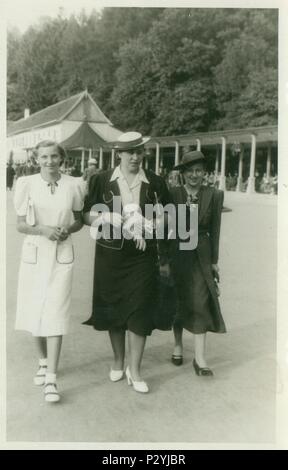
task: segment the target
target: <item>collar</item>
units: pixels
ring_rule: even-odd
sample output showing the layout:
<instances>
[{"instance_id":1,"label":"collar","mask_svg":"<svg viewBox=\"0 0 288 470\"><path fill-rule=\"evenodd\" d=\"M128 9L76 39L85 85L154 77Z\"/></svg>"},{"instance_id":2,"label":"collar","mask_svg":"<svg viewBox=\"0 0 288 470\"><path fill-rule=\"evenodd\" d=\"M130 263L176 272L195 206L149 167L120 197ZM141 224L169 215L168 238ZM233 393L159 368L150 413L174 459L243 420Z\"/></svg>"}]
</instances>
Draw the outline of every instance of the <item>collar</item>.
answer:
<instances>
[{"instance_id":1,"label":"collar","mask_svg":"<svg viewBox=\"0 0 288 470\"><path fill-rule=\"evenodd\" d=\"M192 194L192 193L186 185L183 185L184 188L187 200L186 203L189 207L190 204L199 204L199 203L204 186L202 184L197 192L198 193Z\"/></svg>"},{"instance_id":2,"label":"collar","mask_svg":"<svg viewBox=\"0 0 288 470\"><path fill-rule=\"evenodd\" d=\"M148 184L149 184L149 182L143 169L141 167L139 171L135 176L135 178L131 186L132 188L136 184L140 182L144 182ZM120 166L119 164L114 170L110 179L110 182L114 181L117 179L126 180L125 177L121 171Z\"/></svg>"}]
</instances>

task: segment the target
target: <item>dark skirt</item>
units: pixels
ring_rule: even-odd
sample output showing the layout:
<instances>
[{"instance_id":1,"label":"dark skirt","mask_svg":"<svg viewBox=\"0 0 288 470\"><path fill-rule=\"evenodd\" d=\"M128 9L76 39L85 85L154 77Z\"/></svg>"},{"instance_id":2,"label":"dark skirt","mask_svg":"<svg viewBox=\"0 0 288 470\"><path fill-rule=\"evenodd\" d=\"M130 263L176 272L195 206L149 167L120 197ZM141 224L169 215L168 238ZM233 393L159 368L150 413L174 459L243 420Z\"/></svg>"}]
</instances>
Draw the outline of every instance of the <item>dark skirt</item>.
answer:
<instances>
[{"instance_id":1,"label":"dark skirt","mask_svg":"<svg viewBox=\"0 0 288 470\"><path fill-rule=\"evenodd\" d=\"M219 302L215 308L215 292L212 297L207 281L205 278L198 256L197 250L183 252L179 251L175 256L173 265L175 276L178 301L178 307L174 322L175 325L180 326L195 334L203 334L209 331L214 332L222 333L226 332L225 324L221 315Z\"/></svg>"},{"instance_id":2,"label":"dark skirt","mask_svg":"<svg viewBox=\"0 0 288 470\"><path fill-rule=\"evenodd\" d=\"M92 315L85 324L93 326L96 330L127 329L141 336L150 335L153 329L157 328L166 330L171 328L174 309L172 303L170 310L166 310L161 297L161 285L159 273L157 250L154 243L148 244L144 252L137 250L133 241L125 240L122 250L110 249L97 244L96 249L94 272L94 281Z\"/></svg>"}]
</instances>

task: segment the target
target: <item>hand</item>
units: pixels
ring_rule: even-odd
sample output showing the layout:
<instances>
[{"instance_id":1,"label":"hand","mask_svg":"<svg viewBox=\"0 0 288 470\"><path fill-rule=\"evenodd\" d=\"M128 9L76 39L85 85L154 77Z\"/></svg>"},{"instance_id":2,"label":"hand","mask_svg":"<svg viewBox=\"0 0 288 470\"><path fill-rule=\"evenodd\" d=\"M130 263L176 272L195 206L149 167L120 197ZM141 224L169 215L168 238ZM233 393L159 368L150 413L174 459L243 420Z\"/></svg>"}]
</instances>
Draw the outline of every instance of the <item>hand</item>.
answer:
<instances>
[{"instance_id":1,"label":"hand","mask_svg":"<svg viewBox=\"0 0 288 470\"><path fill-rule=\"evenodd\" d=\"M142 238L137 238L139 237L135 238L134 239L136 246L136 248L139 249L139 250L144 252L146 248L146 241Z\"/></svg>"},{"instance_id":2,"label":"hand","mask_svg":"<svg viewBox=\"0 0 288 470\"><path fill-rule=\"evenodd\" d=\"M212 264L212 270L214 279L218 280L216 281L219 282L220 280L220 271L218 265L219 264Z\"/></svg>"},{"instance_id":3,"label":"hand","mask_svg":"<svg viewBox=\"0 0 288 470\"><path fill-rule=\"evenodd\" d=\"M137 212L135 212L128 217L125 221L123 228L124 230L132 235L133 239L134 237L141 238L145 233L152 234L153 232L153 221L147 219Z\"/></svg>"},{"instance_id":4,"label":"hand","mask_svg":"<svg viewBox=\"0 0 288 470\"><path fill-rule=\"evenodd\" d=\"M123 222L123 218L121 215L121 214L114 212L103 212L101 216L101 223L104 224L109 224L116 228L120 228Z\"/></svg>"},{"instance_id":5,"label":"hand","mask_svg":"<svg viewBox=\"0 0 288 470\"><path fill-rule=\"evenodd\" d=\"M69 236L69 232L67 228L65 227L57 227L60 228L60 236L59 241L65 241L68 237Z\"/></svg>"},{"instance_id":6,"label":"hand","mask_svg":"<svg viewBox=\"0 0 288 470\"><path fill-rule=\"evenodd\" d=\"M60 227L42 226L41 228L41 232L43 236L52 241L56 241L60 240L61 232L61 231Z\"/></svg>"}]
</instances>

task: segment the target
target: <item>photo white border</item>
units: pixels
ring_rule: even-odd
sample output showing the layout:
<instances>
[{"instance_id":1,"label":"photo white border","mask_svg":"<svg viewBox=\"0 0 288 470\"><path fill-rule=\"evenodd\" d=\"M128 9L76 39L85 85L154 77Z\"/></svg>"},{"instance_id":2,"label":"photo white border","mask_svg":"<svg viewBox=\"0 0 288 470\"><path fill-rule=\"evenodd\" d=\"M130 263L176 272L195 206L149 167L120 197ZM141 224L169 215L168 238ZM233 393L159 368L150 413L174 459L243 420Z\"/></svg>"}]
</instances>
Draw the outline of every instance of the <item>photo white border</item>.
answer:
<instances>
[{"instance_id":1,"label":"photo white border","mask_svg":"<svg viewBox=\"0 0 288 470\"><path fill-rule=\"evenodd\" d=\"M287 0L234 0L176 1L170 1L158 0L157 5L152 0L140 1L123 1L95 0L95 7L136 7L205 8L279 8L279 86L278 153L278 174L279 178L278 189L278 272L277 295L277 362L278 366L277 387L277 416L276 421L277 435L276 444L235 443L126 443L95 443L59 442L54 443L6 442L6 323L5 319L6 301L6 285L5 281L6 261L6 227L4 215L6 211L6 186L5 182L6 174L6 69L6 33L5 6L10 0L0 0L0 82L1 86L0 101L0 117L1 121L0 132L1 155L0 166L1 187L0 208L2 219L0 241L0 261L1 265L0 288L1 307L0 332L1 355L0 360L1 372L0 390L1 394L0 421L0 449L106 449L107 451L117 449L171 449L175 450L200 449L241 449L288 449L288 250L287 246L288 232L288 65L287 57L288 53L288 5ZM81 5L81 1L70 0L69 4ZM23 7L27 8L27 1L17 0Z\"/></svg>"}]
</instances>

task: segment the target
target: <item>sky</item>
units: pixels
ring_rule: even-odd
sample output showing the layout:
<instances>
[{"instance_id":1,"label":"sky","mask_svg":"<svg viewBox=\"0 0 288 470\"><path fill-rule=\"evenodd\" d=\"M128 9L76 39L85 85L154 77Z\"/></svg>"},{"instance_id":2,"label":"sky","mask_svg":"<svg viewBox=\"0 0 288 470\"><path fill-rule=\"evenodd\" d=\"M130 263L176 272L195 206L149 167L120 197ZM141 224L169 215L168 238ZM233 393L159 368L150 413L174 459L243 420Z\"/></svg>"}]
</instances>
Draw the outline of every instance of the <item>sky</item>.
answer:
<instances>
[{"instance_id":1,"label":"sky","mask_svg":"<svg viewBox=\"0 0 288 470\"><path fill-rule=\"evenodd\" d=\"M6 0L0 3L4 10L8 27L17 27L22 33L26 31L29 26L36 23L41 16L47 16L56 17L61 8L63 16L69 16L73 13L77 13L84 9L88 14L92 9L101 10L104 6L108 6L109 3L113 4L113 2L102 0Z\"/></svg>"},{"instance_id":2,"label":"sky","mask_svg":"<svg viewBox=\"0 0 288 470\"><path fill-rule=\"evenodd\" d=\"M155 4L155 0L0 0L0 8L1 16L5 16L8 27L17 27L22 33L26 31L29 26L38 22L40 16L47 16L56 17L61 8L63 16L69 16L73 13L79 13L83 8L88 14L93 8L99 11L105 6L142 6L151 7L160 6L177 7L181 6L186 7L199 7L203 6L214 7L220 6L225 7L261 7L275 7L277 3L287 2L287 0L192 0L158 0Z\"/></svg>"},{"instance_id":3,"label":"sky","mask_svg":"<svg viewBox=\"0 0 288 470\"><path fill-rule=\"evenodd\" d=\"M45 16L56 17L61 9L64 16L69 16L74 13L78 13L83 9L89 14L92 9L99 11L104 7L117 7L126 6L130 7L141 6L153 7L158 6L173 6L178 5L179 0L158 0L156 5L154 0L0 0L0 5L1 17L4 11L5 18L8 27L17 27L21 33L25 32L30 26L38 22L41 16ZM196 0L182 0L186 6L191 6ZM201 5L201 0L195 2ZM207 0L211 2L216 0Z\"/></svg>"}]
</instances>

